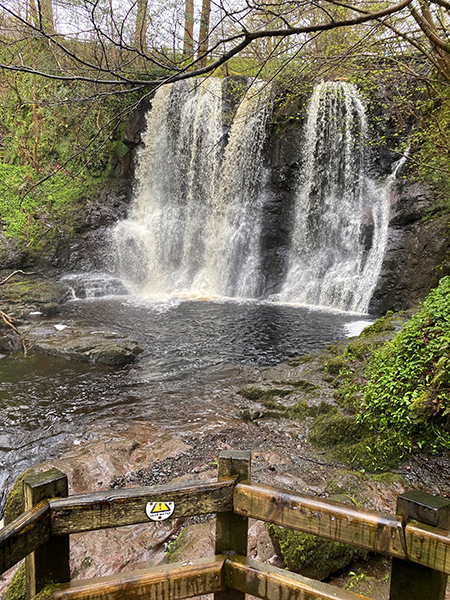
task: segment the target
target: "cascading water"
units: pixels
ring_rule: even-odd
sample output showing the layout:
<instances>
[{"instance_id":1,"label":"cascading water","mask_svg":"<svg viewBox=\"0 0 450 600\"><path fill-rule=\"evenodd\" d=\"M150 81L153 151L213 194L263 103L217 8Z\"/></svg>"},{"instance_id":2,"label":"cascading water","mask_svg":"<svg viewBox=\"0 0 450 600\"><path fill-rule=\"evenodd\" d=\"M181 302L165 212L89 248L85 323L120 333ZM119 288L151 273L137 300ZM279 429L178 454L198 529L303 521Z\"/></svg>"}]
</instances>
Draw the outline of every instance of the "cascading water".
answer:
<instances>
[{"instance_id":1,"label":"cascading water","mask_svg":"<svg viewBox=\"0 0 450 600\"><path fill-rule=\"evenodd\" d=\"M253 298L264 296L265 278L263 254L265 187L268 172L263 165L263 149L271 102L270 88L263 82L248 79L246 93L241 99L228 132L223 122L224 103L223 80L210 78L200 82L179 82L158 91L147 119L147 129L137 171L138 189L130 218L118 224L113 234L116 272L143 295L219 296ZM362 312L366 312L380 271L386 243L389 209L388 189L394 175L382 184L366 175L367 122L364 105L355 87L345 82L323 82L315 88L310 102L303 139L301 175L299 179L287 255L286 277L278 292L267 299Z\"/></svg>"},{"instance_id":2,"label":"cascading water","mask_svg":"<svg viewBox=\"0 0 450 600\"><path fill-rule=\"evenodd\" d=\"M262 153L267 118L270 112L270 90L264 82L253 81L240 103L233 121L225 150L223 149L224 129L222 119L222 80L210 78L202 82L182 82L163 88L157 92L148 118L144 149L140 157L137 175L139 184L131 218L118 224L113 235L117 272L134 285L142 293L150 295L161 294L214 295L252 297L258 294L259 260L260 200L263 174Z\"/></svg>"},{"instance_id":3,"label":"cascading water","mask_svg":"<svg viewBox=\"0 0 450 600\"><path fill-rule=\"evenodd\" d=\"M380 271L386 243L389 214L389 186L392 180L379 184L366 175L367 120L364 105L355 87L345 82L321 82L314 90L310 103L304 137L303 166L296 199L295 220L288 263L288 273L278 299L360 312L366 312Z\"/></svg>"}]
</instances>

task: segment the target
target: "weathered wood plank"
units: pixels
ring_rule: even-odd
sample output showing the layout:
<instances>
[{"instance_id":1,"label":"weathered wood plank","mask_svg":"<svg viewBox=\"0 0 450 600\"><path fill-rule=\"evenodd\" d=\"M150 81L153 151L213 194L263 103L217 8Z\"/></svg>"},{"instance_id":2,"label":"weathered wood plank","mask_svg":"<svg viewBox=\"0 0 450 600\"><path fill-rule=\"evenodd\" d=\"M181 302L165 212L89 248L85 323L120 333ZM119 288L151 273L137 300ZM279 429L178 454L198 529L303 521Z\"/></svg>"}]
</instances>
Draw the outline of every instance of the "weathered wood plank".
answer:
<instances>
[{"instance_id":1,"label":"weathered wood plank","mask_svg":"<svg viewBox=\"0 0 450 600\"><path fill-rule=\"evenodd\" d=\"M248 518L239 515L230 510L229 512L218 514L216 520L216 538L215 553L219 554L232 552L245 556L247 555L248 541ZM225 480L230 477L236 477L237 481L250 480L251 470L251 452L247 451L232 451L221 452L219 457L218 472L218 480ZM245 596L242 592L237 590L228 589L214 594L214 600L244 600Z\"/></svg>"},{"instance_id":2,"label":"weathered wood plank","mask_svg":"<svg viewBox=\"0 0 450 600\"><path fill-rule=\"evenodd\" d=\"M240 483L235 487L234 498L234 510L239 514L258 519L337 541L353 545L389 556L406 558L401 518L393 515L370 511L330 501L325 501L311 496L301 495L253 483Z\"/></svg>"},{"instance_id":3,"label":"weathered wood plank","mask_svg":"<svg viewBox=\"0 0 450 600\"><path fill-rule=\"evenodd\" d=\"M175 502L173 517L190 516L211 513L219 513L232 509L233 488L235 480L230 478L226 481L209 480L185 482L181 484L171 484L159 486L133 488L121 490L98 492L70 497L66 499L50 501L52 535L60 535L140 523L150 522L146 512L146 506L148 502Z\"/></svg>"},{"instance_id":4,"label":"weathered wood plank","mask_svg":"<svg viewBox=\"0 0 450 600\"><path fill-rule=\"evenodd\" d=\"M12 522L0 530L0 574L3 573L36 549L50 539L50 509L48 501L44 500L30 510L25 512Z\"/></svg>"},{"instance_id":5,"label":"weathered wood plank","mask_svg":"<svg viewBox=\"0 0 450 600\"><path fill-rule=\"evenodd\" d=\"M428 566L394 558L392 563L389 600L403 600L407 598L411 600L422 600L426 598L430 600L444 600L446 595L447 581L447 574L433 569ZM420 523L448 530L450 526L450 501L419 490L412 490L401 495L397 499L397 513L403 520L405 524L413 520L419 521ZM416 550L416 554L423 555L422 550Z\"/></svg>"},{"instance_id":6,"label":"weathered wood plank","mask_svg":"<svg viewBox=\"0 0 450 600\"><path fill-rule=\"evenodd\" d=\"M223 565L226 557L221 555L183 563L177 563L144 569L130 573L83 581L73 581L67 584L60 585L54 593L54 600L109 600L114 597L123 600L145 598L145 600L177 600L214 592L224 589Z\"/></svg>"},{"instance_id":7,"label":"weathered wood plank","mask_svg":"<svg viewBox=\"0 0 450 600\"><path fill-rule=\"evenodd\" d=\"M226 560L224 569L226 585L265 600L285 599L298 600L371 600L367 597L314 580L238 555L235 555Z\"/></svg>"},{"instance_id":8,"label":"weathered wood plank","mask_svg":"<svg viewBox=\"0 0 450 600\"><path fill-rule=\"evenodd\" d=\"M49 581L57 583L70 581L70 570L69 561L70 557L69 542L69 535L65 536L52 537L33 552L26 557L26 570L27 598L30 600L42 590ZM29 510L44 499L68 497L68 480L66 475L56 468L52 469L26 477L23 481L24 497L24 504L25 510Z\"/></svg>"},{"instance_id":9,"label":"weathered wood plank","mask_svg":"<svg viewBox=\"0 0 450 600\"><path fill-rule=\"evenodd\" d=\"M409 561L429 567L434 570L450 574L450 531L411 521L405 528L405 536Z\"/></svg>"}]
</instances>

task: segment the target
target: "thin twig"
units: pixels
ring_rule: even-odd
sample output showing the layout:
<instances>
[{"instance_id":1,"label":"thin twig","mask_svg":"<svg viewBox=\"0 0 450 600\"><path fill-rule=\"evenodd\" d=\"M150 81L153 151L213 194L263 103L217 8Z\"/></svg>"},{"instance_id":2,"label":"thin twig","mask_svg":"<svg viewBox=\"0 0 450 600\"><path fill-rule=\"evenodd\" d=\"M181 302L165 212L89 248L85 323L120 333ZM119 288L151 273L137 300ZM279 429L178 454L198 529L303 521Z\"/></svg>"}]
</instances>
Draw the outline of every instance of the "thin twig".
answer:
<instances>
[{"instance_id":1,"label":"thin twig","mask_svg":"<svg viewBox=\"0 0 450 600\"><path fill-rule=\"evenodd\" d=\"M0 317L6 325L13 329L14 331L19 337L20 338L24 356L27 356L27 351L25 341L23 336L21 332L13 325L13 321L17 321L16 320L15 318L10 316L4 312L0 310Z\"/></svg>"},{"instance_id":2,"label":"thin twig","mask_svg":"<svg viewBox=\"0 0 450 600\"><path fill-rule=\"evenodd\" d=\"M16 270L4 279L5 280L0 281L0 285L4 285L7 281L17 274L30 275L36 274L33 272L25 272L22 270Z\"/></svg>"}]
</instances>

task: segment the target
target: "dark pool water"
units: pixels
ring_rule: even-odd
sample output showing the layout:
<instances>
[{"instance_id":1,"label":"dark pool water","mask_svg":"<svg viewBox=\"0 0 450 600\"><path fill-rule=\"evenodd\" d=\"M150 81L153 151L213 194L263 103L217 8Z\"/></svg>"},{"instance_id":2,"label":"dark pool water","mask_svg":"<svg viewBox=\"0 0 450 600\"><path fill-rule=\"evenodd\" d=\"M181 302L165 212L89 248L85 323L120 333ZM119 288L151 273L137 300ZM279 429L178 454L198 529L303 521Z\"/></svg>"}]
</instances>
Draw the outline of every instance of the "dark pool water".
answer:
<instances>
[{"instance_id":1,"label":"dark pool water","mask_svg":"<svg viewBox=\"0 0 450 600\"><path fill-rule=\"evenodd\" d=\"M216 387L227 386L227 377L237 365L266 365L278 363L293 356L314 351L346 335L346 324L362 319L353 315L310 310L303 307L247 302L180 301L176 300L150 301L122 296L69 302L64 308L59 321L75 321L92 327L92 331L111 330L130 335L143 347L144 353L136 366L120 369L84 364L43 356L0 360L0 490L5 489L12 478L29 466L57 456L91 424L110 419L150 418L155 422L165 422L179 429L198 414L211 419L220 418L220 406L212 410L206 396L194 391L211 381L219 382Z\"/></svg>"}]
</instances>

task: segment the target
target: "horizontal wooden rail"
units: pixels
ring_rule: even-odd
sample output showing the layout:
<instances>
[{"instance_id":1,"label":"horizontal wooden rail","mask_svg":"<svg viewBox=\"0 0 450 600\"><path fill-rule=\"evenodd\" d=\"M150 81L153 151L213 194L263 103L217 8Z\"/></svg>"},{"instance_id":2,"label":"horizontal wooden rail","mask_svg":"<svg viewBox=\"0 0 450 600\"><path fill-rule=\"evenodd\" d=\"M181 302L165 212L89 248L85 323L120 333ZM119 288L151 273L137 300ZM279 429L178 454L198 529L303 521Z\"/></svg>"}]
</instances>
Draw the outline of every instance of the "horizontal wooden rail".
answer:
<instances>
[{"instance_id":1,"label":"horizontal wooden rail","mask_svg":"<svg viewBox=\"0 0 450 600\"><path fill-rule=\"evenodd\" d=\"M230 588L238 590L265 600L283 599L300 600L371 600L367 597L314 580L238 555L234 555L225 561L225 584Z\"/></svg>"},{"instance_id":2,"label":"horizontal wooden rail","mask_svg":"<svg viewBox=\"0 0 450 600\"><path fill-rule=\"evenodd\" d=\"M415 522L410 522L405 529L405 536L409 560L415 563L432 568L434 570L450 574L450 531Z\"/></svg>"},{"instance_id":3,"label":"horizontal wooden rail","mask_svg":"<svg viewBox=\"0 0 450 600\"><path fill-rule=\"evenodd\" d=\"M278 598L288 598L294 600L371 600L364 596L317 581L238 555L233 555L229 558L222 555L187 562L142 569L131 573L68 583L58 585L53 595L54 600L109 600L115 597L125 600L131 599L160 600L164 598L175 600L217 592L224 591L226 587L267 600Z\"/></svg>"},{"instance_id":4,"label":"horizontal wooden rail","mask_svg":"<svg viewBox=\"0 0 450 600\"><path fill-rule=\"evenodd\" d=\"M33 508L25 512L12 522L0 530L0 575L17 563L50 539L50 509L48 501L43 500Z\"/></svg>"},{"instance_id":5,"label":"horizontal wooden rail","mask_svg":"<svg viewBox=\"0 0 450 600\"><path fill-rule=\"evenodd\" d=\"M240 483L235 487L234 500L234 511L239 514L316 535L336 541L353 545L389 556L406 559L407 555L403 534L402 521L400 517L359 508L330 501L322 500L311 496L301 495L254 483Z\"/></svg>"},{"instance_id":6,"label":"horizontal wooden rail","mask_svg":"<svg viewBox=\"0 0 450 600\"><path fill-rule=\"evenodd\" d=\"M107 577L82 581L73 581L67 584L60 585L54 593L54 600L109 600L115 597L123 600L145 598L145 600L159 600L164 599L177 600L225 590L225 586L223 574L223 566L226 556L220 555L212 557L196 560L185 563L177 563L144 569L126 574L114 575Z\"/></svg>"},{"instance_id":7,"label":"horizontal wooden rail","mask_svg":"<svg viewBox=\"0 0 450 600\"><path fill-rule=\"evenodd\" d=\"M50 501L52 535L61 535L149 522L146 512L146 506L148 502L174 502L175 506L173 514L174 518L221 512L232 510L234 478L230 478L225 481L209 480L201 481L197 480L178 484L170 484L158 486L133 488L114 491L97 492Z\"/></svg>"}]
</instances>

